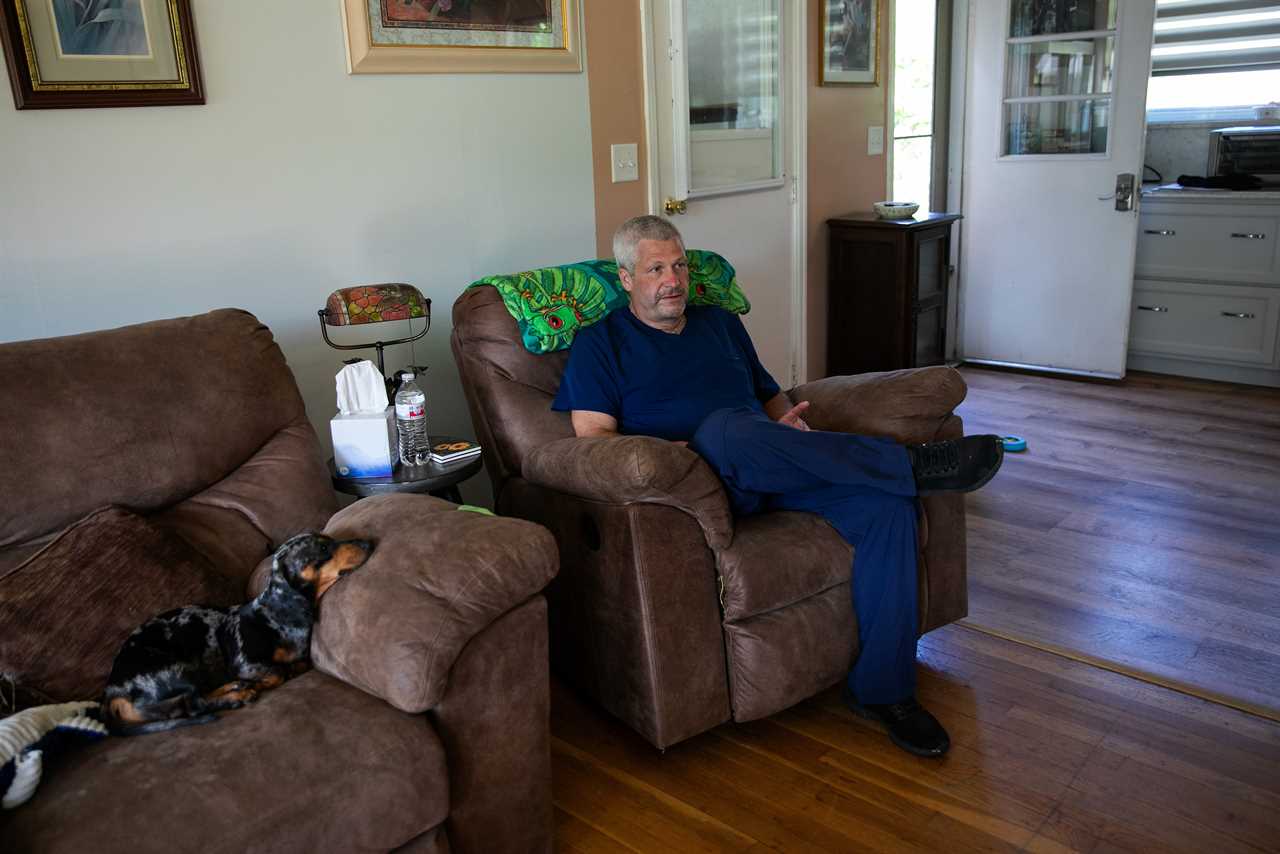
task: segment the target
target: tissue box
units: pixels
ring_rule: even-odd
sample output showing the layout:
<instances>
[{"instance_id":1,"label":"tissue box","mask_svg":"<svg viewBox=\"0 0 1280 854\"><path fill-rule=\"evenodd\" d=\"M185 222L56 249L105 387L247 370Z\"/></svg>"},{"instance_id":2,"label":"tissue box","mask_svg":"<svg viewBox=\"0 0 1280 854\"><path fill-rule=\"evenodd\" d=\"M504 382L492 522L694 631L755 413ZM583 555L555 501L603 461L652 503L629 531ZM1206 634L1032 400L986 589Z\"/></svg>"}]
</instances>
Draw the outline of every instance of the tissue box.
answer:
<instances>
[{"instance_id":1,"label":"tissue box","mask_svg":"<svg viewBox=\"0 0 1280 854\"><path fill-rule=\"evenodd\" d=\"M330 422L334 453L335 468L340 476L357 478L380 477L391 477L398 454L394 406L389 406L381 412L359 412L335 415Z\"/></svg>"}]
</instances>

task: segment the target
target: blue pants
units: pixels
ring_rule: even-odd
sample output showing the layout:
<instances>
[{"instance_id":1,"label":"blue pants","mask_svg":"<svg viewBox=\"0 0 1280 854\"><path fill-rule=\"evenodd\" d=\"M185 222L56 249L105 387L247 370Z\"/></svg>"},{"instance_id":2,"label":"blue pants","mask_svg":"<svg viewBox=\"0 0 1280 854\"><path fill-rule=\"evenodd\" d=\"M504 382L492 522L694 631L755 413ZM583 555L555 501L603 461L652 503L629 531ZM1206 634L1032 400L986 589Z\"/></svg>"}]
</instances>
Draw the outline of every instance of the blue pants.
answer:
<instances>
[{"instance_id":1,"label":"blue pants","mask_svg":"<svg viewBox=\"0 0 1280 854\"><path fill-rule=\"evenodd\" d=\"M747 407L716 410L701 423L690 445L716 470L725 486L736 516L772 510L806 510L824 517L854 549L853 603L858 622L860 653L848 678L848 686L860 703L894 703L914 694L918 612L916 488L906 448L892 440L823 431L798 431Z\"/></svg>"}]
</instances>

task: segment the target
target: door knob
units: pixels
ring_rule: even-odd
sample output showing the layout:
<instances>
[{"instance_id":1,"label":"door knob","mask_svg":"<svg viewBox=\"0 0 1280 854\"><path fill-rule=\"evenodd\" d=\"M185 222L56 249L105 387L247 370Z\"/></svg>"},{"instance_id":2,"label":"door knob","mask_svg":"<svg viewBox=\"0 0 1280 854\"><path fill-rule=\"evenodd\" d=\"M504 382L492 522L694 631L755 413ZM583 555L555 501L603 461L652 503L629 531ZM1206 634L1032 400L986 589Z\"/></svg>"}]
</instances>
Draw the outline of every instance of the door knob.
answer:
<instances>
[{"instance_id":1,"label":"door knob","mask_svg":"<svg viewBox=\"0 0 1280 854\"><path fill-rule=\"evenodd\" d=\"M664 204L664 210L668 215L687 214L687 200L678 200L668 197Z\"/></svg>"},{"instance_id":2,"label":"door knob","mask_svg":"<svg viewBox=\"0 0 1280 854\"><path fill-rule=\"evenodd\" d=\"M1134 211L1134 196L1136 189L1136 176L1132 173L1122 173L1117 175L1114 195L1115 201L1114 207L1116 211Z\"/></svg>"}]
</instances>

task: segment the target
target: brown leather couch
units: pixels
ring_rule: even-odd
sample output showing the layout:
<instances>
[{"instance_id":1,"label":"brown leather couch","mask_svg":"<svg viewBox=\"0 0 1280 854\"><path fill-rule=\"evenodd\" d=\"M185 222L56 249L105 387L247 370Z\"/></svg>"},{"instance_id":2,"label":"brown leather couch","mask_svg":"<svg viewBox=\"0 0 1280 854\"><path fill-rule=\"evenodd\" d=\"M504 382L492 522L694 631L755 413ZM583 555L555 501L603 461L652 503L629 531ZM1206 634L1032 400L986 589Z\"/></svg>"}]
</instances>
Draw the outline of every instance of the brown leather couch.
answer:
<instances>
[{"instance_id":1,"label":"brown leather couch","mask_svg":"<svg viewBox=\"0 0 1280 854\"><path fill-rule=\"evenodd\" d=\"M547 531L532 523L465 512L435 497L399 495L365 499L339 511L321 451L291 373L269 330L245 311L222 311L75 336L0 345L2 476L0 505L0 664L26 697L63 701L98 698L119 642L147 617L199 597L216 604L233 604L260 590L273 548L292 534L308 529L375 540L373 557L324 595L312 640L313 669L211 724L130 738L111 737L46 762L44 778L30 803L0 814L0 851L385 851L526 852L550 849L551 823L546 606L540 592L557 570L556 546Z\"/></svg>"},{"instance_id":2,"label":"brown leather couch","mask_svg":"<svg viewBox=\"0 0 1280 854\"><path fill-rule=\"evenodd\" d=\"M850 586L851 548L819 516L783 511L734 520L720 481L702 459L686 448L648 437L574 438L568 415L550 410L567 358L567 351L535 356L523 348L517 327L494 287L469 288L454 304L452 345L493 485L498 512L539 522L552 530L560 548L561 572L548 590L553 668L661 749L729 720L744 721L771 715L834 684L845 676L857 652ZM812 402L805 419L816 429L886 436L908 443L962 436L961 419L952 412L967 391L958 371L938 367L823 379L790 390L791 399ZM963 617L967 610L965 525L963 497L955 494L923 499L919 559L921 633Z\"/></svg>"}]
</instances>

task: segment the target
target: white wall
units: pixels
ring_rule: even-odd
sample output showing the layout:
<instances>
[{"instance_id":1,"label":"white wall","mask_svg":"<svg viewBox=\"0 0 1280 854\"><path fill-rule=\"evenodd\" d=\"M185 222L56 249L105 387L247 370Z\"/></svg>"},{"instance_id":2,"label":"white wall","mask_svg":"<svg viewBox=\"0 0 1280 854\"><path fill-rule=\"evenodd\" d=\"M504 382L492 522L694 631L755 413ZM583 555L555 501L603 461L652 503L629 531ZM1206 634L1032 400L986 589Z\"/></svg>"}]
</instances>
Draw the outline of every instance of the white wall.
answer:
<instances>
[{"instance_id":1,"label":"white wall","mask_svg":"<svg viewBox=\"0 0 1280 854\"><path fill-rule=\"evenodd\" d=\"M333 377L346 353L328 348L320 338L316 315L330 290L380 281L409 281L434 301L431 333L416 344L416 361L432 366L424 381L434 430L472 433L448 343L452 301L478 276L594 257L594 212L586 75L346 75L340 5L334 0L194 0L194 18L208 101L206 106L15 111L4 92L0 120L0 342L54 336L232 306L250 310L271 327L296 375L314 424L327 447L328 419L334 410ZM487 489L477 477L463 487L467 500L485 500ZM413 360L403 345L388 353L388 371ZM163 365L156 365L157 391L163 391Z\"/></svg>"}]
</instances>

